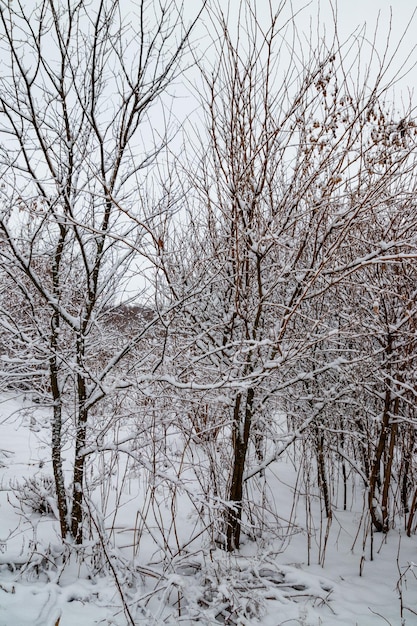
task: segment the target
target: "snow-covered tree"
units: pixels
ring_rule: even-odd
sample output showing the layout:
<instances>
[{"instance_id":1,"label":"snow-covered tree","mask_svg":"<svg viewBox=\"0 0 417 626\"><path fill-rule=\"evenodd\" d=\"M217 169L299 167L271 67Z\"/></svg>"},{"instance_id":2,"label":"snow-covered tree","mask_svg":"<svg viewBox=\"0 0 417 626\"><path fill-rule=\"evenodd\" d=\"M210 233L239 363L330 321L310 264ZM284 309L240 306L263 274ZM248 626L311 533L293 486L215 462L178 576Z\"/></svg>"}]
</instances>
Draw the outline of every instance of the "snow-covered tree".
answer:
<instances>
[{"instance_id":1,"label":"snow-covered tree","mask_svg":"<svg viewBox=\"0 0 417 626\"><path fill-rule=\"evenodd\" d=\"M270 21L265 25L257 16L253 2L241 2L236 32L220 11L209 23L216 55L211 66L201 64L202 115L198 133L187 136L180 225L175 234L169 233L161 257L161 272L165 277L165 288L173 302L182 302L180 328L184 335L184 349L174 353L175 387L206 394L206 401L213 407L206 428L220 430L227 451L218 462L218 479L213 499L223 511L219 540L229 551L239 547L242 528L250 529L254 503L249 501L247 488L251 478L259 476L290 442L308 433L318 459L318 474L329 517L332 511L325 476L325 429L338 427L337 404L352 390L342 372L352 358L348 351L350 332L333 304L340 283L362 268L393 263L415 256L414 232L398 231L385 239L373 225L384 220L389 207L411 206L410 175L415 166L416 131L408 109L390 119L383 113L388 85L384 83L385 66L357 70L371 48L364 39L354 60L334 36L334 42L320 40L303 45L303 53L297 56L297 42L288 49L286 41L299 41L293 14L286 16L284 3L276 11L270 3ZM282 412L287 416L289 429L282 433ZM367 232L352 246L353 238L365 228Z\"/></svg>"},{"instance_id":2,"label":"snow-covered tree","mask_svg":"<svg viewBox=\"0 0 417 626\"><path fill-rule=\"evenodd\" d=\"M157 247L157 229L162 219L160 207L150 204L146 177L169 139L168 114L163 114L161 100L180 69L180 64L193 24L186 28L174 1L157 4L145 0L129 5L116 0L61 2L43 0L35 4L0 2L0 42L2 69L0 81L1 191L0 222L1 243L0 260L2 276L7 277L7 292L1 298L2 341L5 346L5 383L21 375L42 374L43 386L53 410L51 447L62 538L70 536L79 544L83 538L83 495L87 449L101 433L91 432L90 416L102 400L130 384L117 367L154 322L144 317L133 334L115 336L115 324L107 324L110 309L127 296L122 293L128 271L132 277L137 256ZM70 484L65 484L62 455L68 441L74 452Z\"/></svg>"}]
</instances>

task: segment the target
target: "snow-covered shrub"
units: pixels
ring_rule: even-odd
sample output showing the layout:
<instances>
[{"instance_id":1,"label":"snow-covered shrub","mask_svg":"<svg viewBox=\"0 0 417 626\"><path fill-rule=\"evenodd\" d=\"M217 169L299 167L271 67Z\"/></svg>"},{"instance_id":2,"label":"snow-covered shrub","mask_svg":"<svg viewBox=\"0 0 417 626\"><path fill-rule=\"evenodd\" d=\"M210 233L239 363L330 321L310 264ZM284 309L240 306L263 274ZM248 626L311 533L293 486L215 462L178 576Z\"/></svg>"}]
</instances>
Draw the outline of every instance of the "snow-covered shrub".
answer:
<instances>
[{"instance_id":1,"label":"snow-covered shrub","mask_svg":"<svg viewBox=\"0 0 417 626\"><path fill-rule=\"evenodd\" d=\"M14 484L12 489L15 496L24 510L43 515L54 513L56 506L55 486L53 476L42 474L41 475L25 478L23 482Z\"/></svg>"}]
</instances>

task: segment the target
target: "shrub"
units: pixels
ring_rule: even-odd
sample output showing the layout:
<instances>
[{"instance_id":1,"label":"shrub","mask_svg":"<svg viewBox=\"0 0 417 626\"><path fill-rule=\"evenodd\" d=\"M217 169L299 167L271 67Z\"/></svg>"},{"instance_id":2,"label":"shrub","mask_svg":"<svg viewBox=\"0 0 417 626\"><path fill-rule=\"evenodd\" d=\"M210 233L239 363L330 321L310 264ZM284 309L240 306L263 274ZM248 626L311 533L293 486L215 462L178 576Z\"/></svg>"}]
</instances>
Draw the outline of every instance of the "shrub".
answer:
<instances>
[{"instance_id":1,"label":"shrub","mask_svg":"<svg viewBox=\"0 0 417 626\"><path fill-rule=\"evenodd\" d=\"M24 509L29 509L30 512L37 513L42 515L54 513L56 496L55 495L55 486L53 477L49 475L39 475L34 477L25 478L23 482L15 484L12 488L14 494Z\"/></svg>"}]
</instances>

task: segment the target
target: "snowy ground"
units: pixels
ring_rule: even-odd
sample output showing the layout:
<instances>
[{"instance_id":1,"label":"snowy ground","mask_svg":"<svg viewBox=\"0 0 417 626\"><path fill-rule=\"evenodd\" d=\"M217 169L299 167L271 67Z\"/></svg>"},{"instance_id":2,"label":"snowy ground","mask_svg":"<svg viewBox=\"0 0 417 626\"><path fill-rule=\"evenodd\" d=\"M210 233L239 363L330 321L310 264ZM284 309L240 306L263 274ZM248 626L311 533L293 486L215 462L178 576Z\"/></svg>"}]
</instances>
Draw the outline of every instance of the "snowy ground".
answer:
<instances>
[{"instance_id":1,"label":"snowy ground","mask_svg":"<svg viewBox=\"0 0 417 626\"><path fill-rule=\"evenodd\" d=\"M153 578L152 564L146 561L144 549L140 578L143 582L142 588L129 591L126 576L121 572L119 579L136 624L155 625L229 624L275 626L283 625L322 626L376 626L386 624L411 626L417 623L417 539L395 530L385 536L375 534L373 544L374 559L370 560L370 538L363 549L363 528L360 517L362 503L348 511L336 511L326 544L324 566L318 563L324 548L325 529L316 510L308 516L300 496L292 539L284 545L276 540L245 543L238 555L230 556L218 549L178 559L171 572L165 573L163 584ZM38 553L38 546L48 546L48 555L59 563L60 547L53 515L36 515L22 516L11 486L30 476L50 473L47 420L39 408L36 422L46 426L31 429L31 411L24 411L24 399L4 396L0 398L0 626L92 626L97 624L123 626L129 623L120 601L120 592L114 577L104 576L89 577L81 555L59 568L49 567L43 553ZM291 482L292 465L281 462L271 469L271 484L283 517L291 515L293 495L285 483ZM186 534L187 517L178 506L178 527ZM188 597L188 607L179 607L175 597ZM203 593L211 580L211 594L205 605ZM237 614L236 606L246 602L246 610Z\"/></svg>"}]
</instances>

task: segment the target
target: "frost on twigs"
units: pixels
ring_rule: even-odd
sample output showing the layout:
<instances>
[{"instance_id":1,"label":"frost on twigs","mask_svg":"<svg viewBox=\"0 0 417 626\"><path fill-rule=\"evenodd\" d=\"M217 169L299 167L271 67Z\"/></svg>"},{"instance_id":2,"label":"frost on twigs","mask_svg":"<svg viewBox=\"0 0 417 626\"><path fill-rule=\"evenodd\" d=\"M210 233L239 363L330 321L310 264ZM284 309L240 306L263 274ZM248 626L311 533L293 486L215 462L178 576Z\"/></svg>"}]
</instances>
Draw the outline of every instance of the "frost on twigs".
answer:
<instances>
[{"instance_id":1,"label":"frost on twigs","mask_svg":"<svg viewBox=\"0 0 417 626\"><path fill-rule=\"evenodd\" d=\"M301 603L306 606L326 606L329 611L333 613L330 601L332 590L331 586L291 566L277 567L274 562L243 558L229 559L221 550L211 553L210 558L201 563L190 562L188 567L185 561L175 571L175 575L166 582L176 588L182 596L184 614L195 622L206 624L250 625L256 622L268 613L267 606L270 601L276 601L284 605L290 602Z\"/></svg>"},{"instance_id":2,"label":"frost on twigs","mask_svg":"<svg viewBox=\"0 0 417 626\"><path fill-rule=\"evenodd\" d=\"M46 515L55 514L56 508L55 486L53 477L49 475L41 475L25 478L23 482L12 485L12 491L19 502L21 507L24 512L35 513L42 515Z\"/></svg>"}]
</instances>

